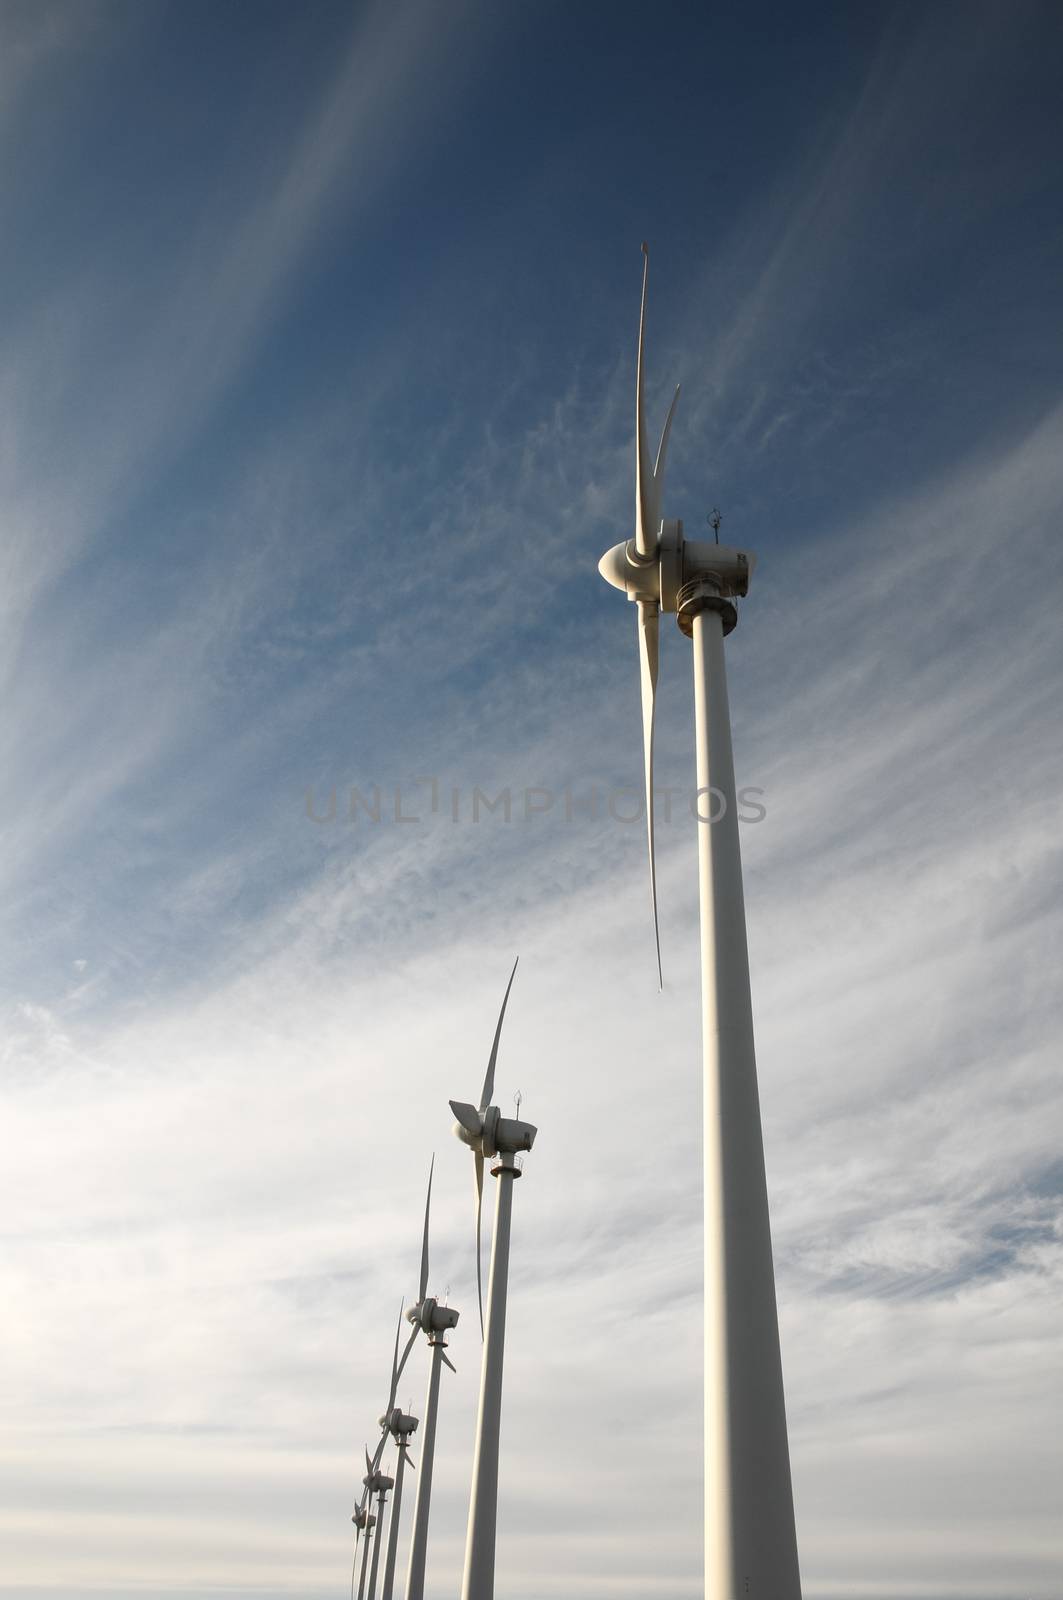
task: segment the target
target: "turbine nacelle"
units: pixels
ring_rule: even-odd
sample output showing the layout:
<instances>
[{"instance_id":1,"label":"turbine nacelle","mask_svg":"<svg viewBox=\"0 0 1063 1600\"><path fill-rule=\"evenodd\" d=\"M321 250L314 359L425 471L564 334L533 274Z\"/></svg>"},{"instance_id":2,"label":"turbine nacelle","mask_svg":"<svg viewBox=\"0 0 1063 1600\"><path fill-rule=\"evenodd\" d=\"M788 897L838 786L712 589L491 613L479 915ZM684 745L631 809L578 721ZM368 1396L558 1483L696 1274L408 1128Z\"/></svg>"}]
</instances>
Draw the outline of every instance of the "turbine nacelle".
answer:
<instances>
[{"instance_id":1,"label":"turbine nacelle","mask_svg":"<svg viewBox=\"0 0 1063 1600\"><path fill-rule=\"evenodd\" d=\"M455 1308L440 1305L435 1297L427 1297L406 1312L406 1319L430 1336L451 1330L457 1325L460 1314Z\"/></svg>"},{"instance_id":2,"label":"turbine nacelle","mask_svg":"<svg viewBox=\"0 0 1063 1600\"><path fill-rule=\"evenodd\" d=\"M395 1407L378 1419L381 1429L389 1432L397 1442L404 1442L418 1428L418 1419L403 1412L400 1407Z\"/></svg>"},{"instance_id":3,"label":"turbine nacelle","mask_svg":"<svg viewBox=\"0 0 1063 1600\"><path fill-rule=\"evenodd\" d=\"M352 1523L361 1531L367 1531L375 1526L377 1518L368 1509L365 1505L357 1507L351 1518Z\"/></svg>"},{"instance_id":4,"label":"turbine nacelle","mask_svg":"<svg viewBox=\"0 0 1063 1600\"><path fill-rule=\"evenodd\" d=\"M496 1156L531 1151L537 1132L536 1126L516 1119L502 1118L498 1107L488 1106L481 1111L470 1104L452 1101L450 1105L456 1119L453 1130L456 1137L483 1158L490 1159Z\"/></svg>"},{"instance_id":5,"label":"turbine nacelle","mask_svg":"<svg viewBox=\"0 0 1063 1600\"><path fill-rule=\"evenodd\" d=\"M394 1486L394 1480L384 1472L377 1469L363 1478L363 1482L370 1496L374 1494L382 1495L388 1493Z\"/></svg>"},{"instance_id":6,"label":"turbine nacelle","mask_svg":"<svg viewBox=\"0 0 1063 1600\"><path fill-rule=\"evenodd\" d=\"M665 520L661 523L656 554L647 560L638 553L634 539L614 545L599 561L599 571L602 577L631 601L650 602L666 613L676 613L680 590L693 581L703 579L713 582L721 598L744 597L757 561L751 553L706 541L687 541L683 539L682 522Z\"/></svg>"}]
</instances>

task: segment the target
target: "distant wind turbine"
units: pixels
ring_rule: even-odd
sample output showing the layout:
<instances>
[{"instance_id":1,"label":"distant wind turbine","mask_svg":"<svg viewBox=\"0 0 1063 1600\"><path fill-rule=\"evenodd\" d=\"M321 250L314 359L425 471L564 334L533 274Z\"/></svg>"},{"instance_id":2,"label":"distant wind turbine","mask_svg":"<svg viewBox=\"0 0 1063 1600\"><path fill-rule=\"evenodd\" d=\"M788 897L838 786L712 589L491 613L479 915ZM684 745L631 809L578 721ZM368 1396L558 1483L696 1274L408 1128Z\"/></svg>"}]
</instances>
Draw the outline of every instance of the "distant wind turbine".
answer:
<instances>
[{"instance_id":1,"label":"distant wind turbine","mask_svg":"<svg viewBox=\"0 0 1063 1600\"><path fill-rule=\"evenodd\" d=\"M399 1532L404 1475L407 1464L413 1467L408 1455L409 1440L418 1426L418 1419L406 1413L393 1403L400 1371L398 1349L402 1318L402 1311L397 1329L389 1410L380 1418L381 1425L394 1440L397 1448L397 1455L389 1532L382 1590L382 1600L392 1600L398 1536ZM416 1333L408 1343L403 1360L404 1365Z\"/></svg>"},{"instance_id":2,"label":"distant wind turbine","mask_svg":"<svg viewBox=\"0 0 1063 1600\"><path fill-rule=\"evenodd\" d=\"M372 1533L376 1519L367 1507L368 1489L365 1489L361 1500L351 1518L356 1527L356 1536L354 1556L352 1567L352 1600L354 1600L355 1572L359 1571L357 1594L357 1600L364 1600L368 1556ZM358 1569L358 1550L359 1540L363 1534L361 1565Z\"/></svg>"},{"instance_id":3,"label":"distant wind turbine","mask_svg":"<svg viewBox=\"0 0 1063 1600\"><path fill-rule=\"evenodd\" d=\"M456 1370L446 1354L446 1333L457 1325L460 1313L452 1307L439 1305L436 1299L428 1296L430 1215L434 1160L433 1156L427 1190L417 1303L406 1312L407 1319L415 1325L415 1332L425 1331L431 1353L429 1378L420 1455L420 1464L406 1586L406 1600L423 1600L441 1366L444 1362L452 1371Z\"/></svg>"},{"instance_id":4,"label":"distant wind turbine","mask_svg":"<svg viewBox=\"0 0 1063 1600\"><path fill-rule=\"evenodd\" d=\"M356 1550L359 1537L364 1528L367 1538L373 1519L367 1525L364 1520L367 1503L375 1491L373 1481L381 1476L377 1471L388 1437L395 1437L397 1442L399 1430L407 1423L413 1424L406 1430L407 1436L417 1427L416 1419L406 1417L395 1405L398 1383L416 1337L416 1329L410 1337L400 1359L399 1348L404 1308L400 1306L387 1404L379 1421L381 1435L372 1459L366 1449L367 1474L363 1481L363 1495L352 1519L356 1526ZM380 1500L380 1516L377 1520L377 1538L374 1544L370 1588L370 1600L374 1596L379 1542L383 1535L383 1499ZM363 1600L365 1569L365 1553L363 1553L362 1574L358 1600ZM400 1459L400 1485L404 1462ZM386 1482L389 1490L393 1486L390 1477Z\"/></svg>"},{"instance_id":5,"label":"distant wind turbine","mask_svg":"<svg viewBox=\"0 0 1063 1600\"><path fill-rule=\"evenodd\" d=\"M367 1446L365 1452L366 1473L363 1479L363 1493L351 1520L356 1524L356 1552L360 1534L364 1534L357 1600L364 1600L366 1593L367 1559L372 1544L372 1559L369 1572L369 1600L374 1600L380 1539L384 1528L384 1507L386 1495L393 1485L393 1480L379 1470L379 1446L377 1460L371 1460ZM378 1514L374 1515L369 1504L374 1493L378 1495ZM371 1537L375 1526L377 1533L376 1540Z\"/></svg>"},{"instance_id":6,"label":"distant wind turbine","mask_svg":"<svg viewBox=\"0 0 1063 1600\"><path fill-rule=\"evenodd\" d=\"M370 1460L367 1449L366 1454L367 1475L364 1481L369 1495L377 1494L377 1512L376 1516L377 1538L373 1541L369 1577L368 1600L375 1600L380 1545L383 1535L385 1520L385 1507L387 1494L393 1488L394 1480L388 1475L380 1470L378 1465Z\"/></svg>"},{"instance_id":7,"label":"distant wind turbine","mask_svg":"<svg viewBox=\"0 0 1063 1600\"><path fill-rule=\"evenodd\" d=\"M381 1436L372 1460L373 1470L379 1463L389 1436L393 1435L393 1422L403 1414L396 1409L396 1396L399 1382L417 1336L417 1329L410 1335L400 1358L399 1347L405 1308L403 1303L400 1307L400 1311L396 1328L395 1343L387 1403L383 1413L377 1420L381 1429Z\"/></svg>"},{"instance_id":8,"label":"distant wind turbine","mask_svg":"<svg viewBox=\"0 0 1063 1600\"><path fill-rule=\"evenodd\" d=\"M488 1289L488 1302L462 1593L462 1600L493 1600L495 1559L500 1422L513 1183L521 1174L515 1163L516 1153L532 1149L537 1130L532 1124L502 1117L498 1107L491 1104L499 1043L505 1013L516 970L515 961L500 1013L478 1107L451 1100L450 1105L456 1119L454 1133L473 1151L476 1192L476 1238L478 1293L481 1285L480 1256L484 1160L496 1160L490 1171L498 1181ZM485 1322L480 1294L481 1326Z\"/></svg>"},{"instance_id":9,"label":"distant wind turbine","mask_svg":"<svg viewBox=\"0 0 1063 1600\"><path fill-rule=\"evenodd\" d=\"M735 598L746 595L755 557L717 543L684 540L682 522L663 519L664 463L678 392L677 388L652 466L642 405L648 250L645 244L636 383L636 493L634 538L609 550L598 565L602 575L637 605L651 901L659 983L661 976L654 845L653 754L660 612L675 612L680 629L693 643L694 670L703 1018L705 1267L705 1600L800 1600L800 1586L754 1045L736 796L723 641L737 624ZM723 811L710 823L717 797Z\"/></svg>"}]
</instances>

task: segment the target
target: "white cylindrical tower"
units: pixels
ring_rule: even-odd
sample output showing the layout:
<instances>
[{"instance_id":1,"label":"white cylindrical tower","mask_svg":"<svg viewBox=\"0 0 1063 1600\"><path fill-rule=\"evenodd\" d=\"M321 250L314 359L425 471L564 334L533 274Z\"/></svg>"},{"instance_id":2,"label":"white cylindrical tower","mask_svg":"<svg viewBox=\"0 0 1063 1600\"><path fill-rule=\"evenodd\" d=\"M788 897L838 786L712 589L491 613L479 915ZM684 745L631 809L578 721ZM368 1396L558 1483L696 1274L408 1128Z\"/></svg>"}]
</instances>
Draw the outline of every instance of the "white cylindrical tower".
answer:
<instances>
[{"instance_id":1,"label":"white cylindrical tower","mask_svg":"<svg viewBox=\"0 0 1063 1600\"><path fill-rule=\"evenodd\" d=\"M462 1592L462 1600L493 1600L495 1560L499 1446L509 1255L514 1179L521 1177L512 1153L502 1153L491 1171L497 1182L495 1217L489 1276L487 1313L483 1351L480 1394Z\"/></svg>"},{"instance_id":2,"label":"white cylindrical tower","mask_svg":"<svg viewBox=\"0 0 1063 1600\"><path fill-rule=\"evenodd\" d=\"M380 1547L384 1535L385 1517L386 1490L380 1489L378 1496L377 1537L373 1544L370 1566L368 1590L368 1600L376 1600L376 1588ZM392 1486L389 1481L388 1488Z\"/></svg>"},{"instance_id":3,"label":"white cylindrical tower","mask_svg":"<svg viewBox=\"0 0 1063 1600\"><path fill-rule=\"evenodd\" d=\"M680 624L693 640L697 762L704 1076L705 1442L705 1600L801 1600L754 1041L736 793L724 655L724 629L733 625L735 610L706 587L680 607Z\"/></svg>"},{"instance_id":4,"label":"white cylindrical tower","mask_svg":"<svg viewBox=\"0 0 1063 1600\"><path fill-rule=\"evenodd\" d=\"M382 1591L382 1600L392 1600L405 1466L406 1462L408 1435L400 1435L397 1440L398 1447L387 1551L386 1555Z\"/></svg>"},{"instance_id":5,"label":"white cylindrical tower","mask_svg":"<svg viewBox=\"0 0 1063 1600\"><path fill-rule=\"evenodd\" d=\"M366 1586L367 1568L367 1560L369 1553L369 1544L375 1519L370 1514L367 1518L363 1534L363 1544L358 1583L357 1600L364 1600Z\"/></svg>"},{"instance_id":6,"label":"white cylindrical tower","mask_svg":"<svg viewBox=\"0 0 1063 1600\"><path fill-rule=\"evenodd\" d=\"M428 1389L426 1400L414 1516L405 1595L405 1600L423 1600L436 1427L442 1359L445 1342L440 1334L430 1338L431 1353Z\"/></svg>"}]
</instances>

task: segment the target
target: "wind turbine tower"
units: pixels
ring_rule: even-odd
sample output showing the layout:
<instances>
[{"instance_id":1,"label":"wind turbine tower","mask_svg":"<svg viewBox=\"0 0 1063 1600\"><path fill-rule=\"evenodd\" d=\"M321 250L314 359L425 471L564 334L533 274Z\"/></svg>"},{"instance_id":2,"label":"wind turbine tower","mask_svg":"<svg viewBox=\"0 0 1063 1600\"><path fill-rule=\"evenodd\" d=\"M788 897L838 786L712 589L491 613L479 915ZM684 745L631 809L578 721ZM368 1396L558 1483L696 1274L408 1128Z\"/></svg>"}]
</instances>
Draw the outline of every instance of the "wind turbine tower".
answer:
<instances>
[{"instance_id":1,"label":"wind turbine tower","mask_svg":"<svg viewBox=\"0 0 1063 1600\"><path fill-rule=\"evenodd\" d=\"M504 1346L513 1186L522 1173L515 1160L517 1153L531 1150L537 1131L534 1125L502 1117L498 1107L491 1105L498 1048L506 1007L516 970L515 961L500 1013L478 1107L451 1100L450 1105L456 1119L454 1133L472 1150L475 1160L477 1277L480 1291L480 1243L484 1160L496 1161L490 1170L497 1182L496 1200L473 1473L461 1600L493 1600L494 1588L498 1474ZM481 1326L485 1322L480 1294Z\"/></svg>"},{"instance_id":2,"label":"wind turbine tower","mask_svg":"<svg viewBox=\"0 0 1063 1600\"><path fill-rule=\"evenodd\" d=\"M598 566L603 577L637 604L652 909L660 978L653 819L653 745L660 612L673 613L693 649L698 823L704 1086L705 1600L801 1600L755 1055L737 809L723 641L737 624L736 598L746 595L756 560L751 554L714 543L685 540L682 522L662 518L665 456L678 393L673 398L655 461L651 459L644 420L643 379L648 250L645 244L636 387L636 513L634 538L607 551Z\"/></svg>"}]
</instances>

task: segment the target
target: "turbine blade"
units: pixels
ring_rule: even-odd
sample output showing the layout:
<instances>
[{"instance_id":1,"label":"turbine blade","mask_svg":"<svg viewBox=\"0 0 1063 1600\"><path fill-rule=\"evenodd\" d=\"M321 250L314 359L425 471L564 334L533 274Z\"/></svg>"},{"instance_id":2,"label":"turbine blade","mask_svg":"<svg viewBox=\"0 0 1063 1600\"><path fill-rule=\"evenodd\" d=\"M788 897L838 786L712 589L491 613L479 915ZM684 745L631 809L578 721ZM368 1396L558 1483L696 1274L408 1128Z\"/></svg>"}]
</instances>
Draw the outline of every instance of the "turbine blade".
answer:
<instances>
[{"instance_id":1,"label":"turbine blade","mask_svg":"<svg viewBox=\"0 0 1063 1600\"><path fill-rule=\"evenodd\" d=\"M406 1457L406 1464L411 1471L416 1471L415 1464L407 1449L405 1453Z\"/></svg>"},{"instance_id":2,"label":"turbine blade","mask_svg":"<svg viewBox=\"0 0 1063 1600\"><path fill-rule=\"evenodd\" d=\"M654 601L639 600L639 643L646 794L646 809L651 898L659 987L663 992L663 976L661 959L656 886L653 769L655 705L659 656L659 605Z\"/></svg>"},{"instance_id":3,"label":"turbine blade","mask_svg":"<svg viewBox=\"0 0 1063 1600\"><path fill-rule=\"evenodd\" d=\"M398 1380L401 1370L399 1366L399 1346L403 1320L404 1300L401 1305L396 1331L394 1352L389 1395L386 1411L389 1415L394 1405Z\"/></svg>"},{"instance_id":4,"label":"turbine blade","mask_svg":"<svg viewBox=\"0 0 1063 1600\"><path fill-rule=\"evenodd\" d=\"M367 1445L365 1448L365 1459L367 1470L367 1475L371 1477L375 1469L369 1454Z\"/></svg>"},{"instance_id":5,"label":"turbine blade","mask_svg":"<svg viewBox=\"0 0 1063 1600\"><path fill-rule=\"evenodd\" d=\"M441 1350L440 1353L442 1362L453 1372L457 1374L457 1368L445 1353L445 1350Z\"/></svg>"},{"instance_id":6,"label":"turbine blade","mask_svg":"<svg viewBox=\"0 0 1063 1600\"><path fill-rule=\"evenodd\" d=\"M663 491L666 459L670 433L679 397L681 385L677 384L662 433L653 472L656 506L659 514L663 504Z\"/></svg>"},{"instance_id":7,"label":"turbine blade","mask_svg":"<svg viewBox=\"0 0 1063 1600\"><path fill-rule=\"evenodd\" d=\"M475 1138L482 1132L483 1124L482 1118L477 1108L466 1103L450 1100L449 1104L457 1122L469 1133Z\"/></svg>"},{"instance_id":8,"label":"turbine blade","mask_svg":"<svg viewBox=\"0 0 1063 1600\"><path fill-rule=\"evenodd\" d=\"M476 1258L478 1301L482 1341L484 1336L484 1327L482 1293L481 1247L481 1232L484 1160L482 1150L474 1151L475 1181L477 1197L476 1202Z\"/></svg>"},{"instance_id":9,"label":"turbine blade","mask_svg":"<svg viewBox=\"0 0 1063 1600\"><path fill-rule=\"evenodd\" d=\"M419 1323L413 1330L403 1352L402 1358L398 1365L396 1377L396 1387L399 1378L400 1378L414 1344L421 1331Z\"/></svg>"},{"instance_id":10,"label":"turbine blade","mask_svg":"<svg viewBox=\"0 0 1063 1600\"><path fill-rule=\"evenodd\" d=\"M385 1428L382 1432L381 1437L371 1462L370 1476L374 1475L377 1471L380 1463L385 1445L389 1436L388 1430Z\"/></svg>"},{"instance_id":11,"label":"turbine blade","mask_svg":"<svg viewBox=\"0 0 1063 1600\"><path fill-rule=\"evenodd\" d=\"M651 559L657 550L658 535L653 478L650 466L649 449L646 433L643 396L644 340L648 274L648 245L643 241L644 266L638 341L636 391L636 519L635 542L637 554L647 559Z\"/></svg>"},{"instance_id":12,"label":"turbine blade","mask_svg":"<svg viewBox=\"0 0 1063 1600\"><path fill-rule=\"evenodd\" d=\"M495 1069L500 1039L507 1003L519 961L519 957L515 961L505 993L496 1028L488 1066L482 1090L479 1109L481 1114L490 1106L494 1088Z\"/></svg>"},{"instance_id":13,"label":"turbine blade","mask_svg":"<svg viewBox=\"0 0 1063 1600\"><path fill-rule=\"evenodd\" d=\"M432 1182L434 1171L434 1154L430 1167L425 1212L419 1287L419 1303L424 1301L427 1289L429 1270L429 1226Z\"/></svg>"}]
</instances>

